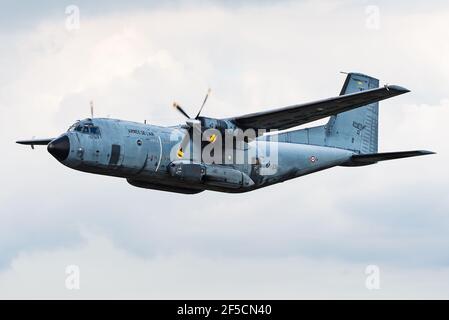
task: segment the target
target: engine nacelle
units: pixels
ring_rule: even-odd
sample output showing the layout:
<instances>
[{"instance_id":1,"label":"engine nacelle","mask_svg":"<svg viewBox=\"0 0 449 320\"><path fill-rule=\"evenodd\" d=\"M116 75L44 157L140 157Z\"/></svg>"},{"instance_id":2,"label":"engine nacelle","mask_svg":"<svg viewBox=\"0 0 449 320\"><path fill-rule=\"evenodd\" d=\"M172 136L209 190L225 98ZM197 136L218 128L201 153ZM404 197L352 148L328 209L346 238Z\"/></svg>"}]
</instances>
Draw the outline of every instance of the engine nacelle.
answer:
<instances>
[{"instance_id":1,"label":"engine nacelle","mask_svg":"<svg viewBox=\"0 0 449 320\"><path fill-rule=\"evenodd\" d=\"M225 133L225 130L230 129L237 129L236 125L232 122L228 120L224 120L212 118L203 117L199 117L198 119L201 123L201 124L203 130L210 129L215 129L219 131L223 134Z\"/></svg>"},{"instance_id":2,"label":"engine nacelle","mask_svg":"<svg viewBox=\"0 0 449 320\"><path fill-rule=\"evenodd\" d=\"M191 183L202 183L206 172L205 165L198 163L194 163L187 161L174 161L169 164L168 169L170 175L184 181Z\"/></svg>"},{"instance_id":3,"label":"engine nacelle","mask_svg":"<svg viewBox=\"0 0 449 320\"><path fill-rule=\"evenodd\" d=\"M181 160L170 163L168 170L169 170L170 175L186 182L216 186L234 188L250 187L254 184L253 180L245 173L229 167L217 165L210 165L202 163L193 163L187 160Z\"/></svg>"}]
</instances>

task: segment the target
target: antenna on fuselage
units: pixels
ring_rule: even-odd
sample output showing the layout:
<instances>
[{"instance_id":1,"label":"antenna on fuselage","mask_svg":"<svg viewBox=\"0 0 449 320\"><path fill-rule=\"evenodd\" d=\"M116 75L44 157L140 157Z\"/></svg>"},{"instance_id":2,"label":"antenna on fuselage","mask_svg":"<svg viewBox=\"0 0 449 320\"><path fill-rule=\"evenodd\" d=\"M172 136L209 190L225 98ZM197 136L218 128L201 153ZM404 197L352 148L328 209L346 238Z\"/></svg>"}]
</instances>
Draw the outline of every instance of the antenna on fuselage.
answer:
<instances>
[{"instance_id":1,"label":"antenna on fuselage","mask_svg":"<svg viewBox=\"0 0 449 320\"><path fill-rule=\"evenodd\" d=\"M90 108L91 118L93 118L94 114L94 107L92 99L90 102Z\"/></svg>"}]
</instances>

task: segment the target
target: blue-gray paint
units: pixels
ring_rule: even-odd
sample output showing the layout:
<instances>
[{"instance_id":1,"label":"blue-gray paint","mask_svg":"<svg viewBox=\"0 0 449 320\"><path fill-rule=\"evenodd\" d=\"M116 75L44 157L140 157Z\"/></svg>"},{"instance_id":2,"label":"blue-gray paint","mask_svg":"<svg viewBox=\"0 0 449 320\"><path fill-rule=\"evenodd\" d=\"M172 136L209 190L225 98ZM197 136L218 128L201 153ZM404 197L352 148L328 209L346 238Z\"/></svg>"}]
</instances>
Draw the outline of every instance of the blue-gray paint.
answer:
<instances>
[{"instance_id":1,"label":"blue-gray paint","mask_svg":"<svg viewBox=\"0 0 449 320\"><path fill-rule=\"evenodd\" d=\"M132 185L145 188L191 194L209 190L234 193L246 192L326 169L336 166L354 166L367 165L386 160L429 154L427 151L417 151L393 153L378 153L378 101L409 91L397 86L386 86L378 91L378 80L368 76L351 72L347 77L341 93L343 99L335 98L227 119L213 119L199 116L197 121L201 122L203 130L210 128L220 131L237 128L239 124L246 126L255 125L265 128L274 122L286 128L293 125L296 121L304 123L338 109L346 111L331 116L326 125L273 135L254 137L242 146L234 146L223 151L224 156L219 163L191 162L187 155L175 156L185 133L186 125L163 127L142 123L103 118L86 119L76 123L65 133L55 140L47 139L20 141L18 143L33 145L48 145L48 150L63 164L75 170L124 178ZM237 148L243 149L243 159L236 159ZM269 154L265 154L267 150L276 150L277 157L270 158ZM362 102L372 102L364 107ZM360 91L367 91L359 94L353 94Z\"/></svg>"}]
</instances>

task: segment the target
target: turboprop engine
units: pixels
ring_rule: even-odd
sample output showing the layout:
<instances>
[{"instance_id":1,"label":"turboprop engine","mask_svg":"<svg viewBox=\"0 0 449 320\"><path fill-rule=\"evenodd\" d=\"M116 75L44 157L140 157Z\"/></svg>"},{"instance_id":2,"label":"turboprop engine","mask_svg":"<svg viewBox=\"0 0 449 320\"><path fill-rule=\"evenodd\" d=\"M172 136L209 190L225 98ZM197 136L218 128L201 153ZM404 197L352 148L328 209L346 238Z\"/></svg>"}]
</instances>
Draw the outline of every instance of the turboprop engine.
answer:
<instances>
[{"instance_id":1,"label":"turboprop engine","mask_svg":"<svg viewBox=\"0 0 449 320\"><path fill-rule=\"evenodd\" d=\"M184 181L191 183L206 184L206 185L236 188L247 187L254 185L253 180L245 173L235 169L219 165L199 163L193 163L187 160L181 160L177 161L174 161L169 164L168 170L170 175Z\"/></svg>"}]
</instances>

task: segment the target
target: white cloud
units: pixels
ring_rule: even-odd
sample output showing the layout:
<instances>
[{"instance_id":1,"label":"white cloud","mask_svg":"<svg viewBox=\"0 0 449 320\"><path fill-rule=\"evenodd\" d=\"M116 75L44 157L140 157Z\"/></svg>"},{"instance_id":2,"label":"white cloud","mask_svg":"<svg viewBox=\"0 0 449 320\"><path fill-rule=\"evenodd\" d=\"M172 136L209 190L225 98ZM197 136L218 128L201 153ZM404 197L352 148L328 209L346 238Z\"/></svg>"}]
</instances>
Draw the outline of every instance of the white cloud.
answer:
<instances>
[{"instance_id":1,"label":"white cloud","mask_svg":"<svg viewBox=\"0 0 449 320\"><path fill-rule=\"evenodd\" d=\"M365 285L367 276L366 271L367 265L342 263L327 259L309 259L301 257L252 258L240 257L208 257L189 254L162 255L147 259L132 255L116 247L106 238L88 234L88 243L76 248L48 252L40 251L30 254L21 254L14 260L10 269L0 275L0 298L53 298L76 299L82 298L133 299L244 299L250 297L256 299L265 299L356 298L387 299L399 296L406 298L447 298L447 283L441 281L449 276L449 268L432 269L396 268L379 266L380 272L380 290L368 290ZM71 264L79 267L79 290L68 290L65 285L67 276L65 268Z\"/></svg>"},{"instance_id":2,"label":"white cloud","mask_svg":"<svg viewBox=\"0 0 449 320\"><path fill-rule=\"evenodd\" d=\"M448 177L446 143L448 68L442 58L449 55L449 48L441 39L447 39L449 11L411 13L399 12L385 5L380 6L382 25L379 31L365 29L365 6L343 1L335 4L319 4L315 2L274 4L263 6L226 7L218 5L186 6L90 16L82 14L81 29L73 34L64 29L64 17L48 19L32 29L0 35L2 50L0 61L0 130L3 154L0 170L4 187L0 196L0 267L0 295L4 297L119 297L123 291L123 297L200 297L204 291L215 297L229 297L238 289L242 297L272 297L267 292L276 293L274 297L443 297L446 291L448 255L449 204L445 196ZM338 93L343 80L339 70L364 72L413 89L412 93L381 103L381 150L430 149L439 152L435 156L395 161L362 168L336 168L248 194L232 195L207 192L192 197L133 188L122 180L72 171L60 165L41 148L34 151L12 144L19 138L57 135L77 119L89 115L88 101L94 99L96 115L138 120L147 119L154 124L173 124L184 120L169 107L174 99L194 113L207 88L211 85L213 92L204 115L223 117L330 96ZM385 270L393 270L390 282L375 296L360 287L360 274L370 262L382 265ZM64 265L78 259L87 278L80 293L67 292L63 287ZM104 237L92 236L85 245L79 232L84 229ZM416 277L420 282L409 282L406 277ZM148 268L158 277L148 276ZM132 281L127 270L134 270ZM48 285L42 289L42 278Z\"/></svg>"}]
</instances>

